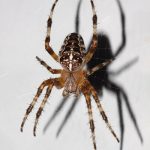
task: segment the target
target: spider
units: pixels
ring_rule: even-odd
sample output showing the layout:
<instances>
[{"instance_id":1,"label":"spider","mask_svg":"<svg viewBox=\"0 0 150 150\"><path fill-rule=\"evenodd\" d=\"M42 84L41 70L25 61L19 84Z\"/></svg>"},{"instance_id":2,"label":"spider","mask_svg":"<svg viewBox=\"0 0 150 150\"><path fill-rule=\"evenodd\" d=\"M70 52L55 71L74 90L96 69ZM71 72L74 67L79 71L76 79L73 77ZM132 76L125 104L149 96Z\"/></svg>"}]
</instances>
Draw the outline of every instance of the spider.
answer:
<instances>
[{"instance_id":1,"label":"spider","mask_svg":"<svg viewBox=\"0 0 150 150\"><path fill-rule=\"evenodd\" d=\"M33 135L36 136L36 130L39 119L53 87L54 86L59 89L64 88L63 92L63 96L67 96L71 94L79 95L81 92L84 95L88 109L89 123L92 135L92 138L94 150L96 150L95 128L94 124L92 111L91 100L90 96L93 96L100 113L108 128L117 141L119 142L119 139L116 134L112 128L104 110L100 101L99 100L97 92L88 80L88 76L92 74L96 71L102 68L107 65L112 61L111 59L104 62L96 66L89 70L84 70L83 68L91 59L96 49L97 45L98 38L97 33L97 17L93 0L90 0L91 6L92 6L93 18L92 17L93 23L93 33L92 42L87 52L85 51L85 47L83 39L80 34L76 33L72 33L67 36L66 37L60 51L58 56L55 52L54 52L50 45L50 34L52 22L52 17L54 10L55 7L58 1L59 0L55 0L55 1L52 6L50 13L50 15L47 21L47 34L45 40L45 48L48 53L52 56L54 60L61 64L61 65L63 69L53 69L49 66L42 60L38 57L36 57L37 59L40 63L42 65L49 71L53 74L60 74L60 78L51 78L42 82L42 83L39 87L35 96L33 100L27 109L22 122L21 126L21 130L23 133L23 128L26 120L28 116L32 110L42 92L45 87L47 87L45 96L36 114L36 116L33 131Z\"/></svg>"}]
</instances>

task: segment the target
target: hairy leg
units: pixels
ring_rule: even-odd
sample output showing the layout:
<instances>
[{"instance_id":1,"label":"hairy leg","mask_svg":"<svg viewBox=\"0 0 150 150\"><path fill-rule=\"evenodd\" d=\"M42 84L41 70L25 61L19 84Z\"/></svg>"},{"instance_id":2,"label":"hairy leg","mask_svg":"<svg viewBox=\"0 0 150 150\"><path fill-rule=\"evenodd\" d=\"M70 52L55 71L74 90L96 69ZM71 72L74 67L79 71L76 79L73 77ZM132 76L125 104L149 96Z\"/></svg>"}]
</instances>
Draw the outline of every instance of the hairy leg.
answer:
<instances>
[{"instance_id":1,"label":"hairy leg","mask_svg":"<svg viewBox=\"0 0 150 150\"><path fill-rule=\"evenodd\" d=\"M119 139L116 134L112 128L110 123L108 119L102 106L99 99L97 94L94 88L92 86L90 87L92 94L92 95L96 103L100 113L107 126L111 132L114 137L116 138L117 142L119 142Z\"/></svg>"},{"instance_id":2,"label":"hairy leg","mask_svg":"<svg viewBox=\"0 0 150 150\"><path fill-rule=\"evenodd\" d=\"M90 94L90 89L88 87L89 82L85 82L87 81L85 79L79 86L80 90L81 90L85 97L88 110L89 122L92 135L92 138L94 150L98 149L96 147L96 145L95 132L95 128L93 118L92 109L90 96L91 92Z\"/></svg>"},{"instance_id":3,"label":"hairy leg","mask_svg":"<svg viewBox=\"0 0 150 150\"><path fill-rule=\"evenodd\" d=\"M93 35L92 42L88 51L85 57L85 63L87 63L92 57L94 53L97 46L98 41L97 38L97 17L94 4L93 0L90 0L92 8L93 14Z\"/></svg>"},{"instance_id":4,"label":"hairy leg","mask_svg":"<svg viewBox=\"0 0 150 150\"><path fill-rule=\"evenodd\" d=\"M42 83L39 87L35 96L33 100L27 109L22 122L21 127L21 132L23 132L23 128L26 120L28 116L34 107L34 106L37 101L37 100L41 94L45 86L47 86L51 81L51 79L47 79L49 80L46 80L43 82Z\"/></svg>"},{"instance_id":5,"label":"hairy leg","mask_svg":"<svg viewBox=\"0 0 150 150\"><path fill-rule=\"evenodd\" d=\"M52 21L52 17L55 6L58 1L59 0L55 0L54 4L52 6L51 10L50 15L47 21L47 33L45 41L45 48L47 51L54 59L55 60L58 62L59 62L59 57L53 50L50 45L50 36Z\"/></svg>"},{"instance_id":6,"label":"hairy leg","mask_svg":"<svg viewBox=\"0 0 150 150\"><path fill-rule=\"evenodd\" d=\"M54 84L53 80L50 85L48 87L46 91L45 97L44 98L36 114L36 117L33 131L34 136L36 136L36 130L39 118L40 117L44 107L46 103L51 92L52 88Z\"/></svg>"},{"instance_id":7,"label":"hairy leg","mask_svg":"<svg viewBox=\"0 0 150 150\"><path fill-rule=\"evenodd\" d=\"M109 60L108 60L102 63L97 65L91 69L87 71L87 76L89 76L95 72L101 69L106 66L112 62L112 59L111 59Z\"/></svg>"},{"instance_id":8,"label":"hairy leg","mask_svg":"<svg viewBox=\"0 0 150 150\"><path fill-rule=\"evenodd\" d=\"M47 65L45 61L41 60L37 55L36 58L40 63L42 65L49 71L53 74L60 74L62 70L60 69L53 69L49 66Z\"/></svg>"},{"instance_id":9,"label":"hairy leg","mask_svg":"<svg viewBox=\"0 0 150 150\"><path fill-rule=\"evenodd\" d=\"M84 94L85 97L88 110L89 121L90 127L92 133L92 137L94 149L94 150L98 149L96 147L95 132L95 128L93 118L92 109L90 95L88 94Z\"/></svg>"}]
</instances>

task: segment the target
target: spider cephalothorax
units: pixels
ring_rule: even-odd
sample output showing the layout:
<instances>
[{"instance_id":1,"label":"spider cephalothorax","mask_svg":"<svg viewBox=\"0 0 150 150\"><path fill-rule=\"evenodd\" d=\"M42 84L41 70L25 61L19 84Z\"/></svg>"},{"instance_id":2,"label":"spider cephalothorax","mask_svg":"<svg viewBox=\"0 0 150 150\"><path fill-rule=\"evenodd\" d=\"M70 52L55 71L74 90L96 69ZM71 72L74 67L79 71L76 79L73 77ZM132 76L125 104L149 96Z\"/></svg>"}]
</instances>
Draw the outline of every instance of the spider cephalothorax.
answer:
<instances>
[{"instance_id":1,"label":"spider cephalothorax","mask_svg":"<svg viewBox=\"0 0 150 150\"><path fill-rule=\"evenodd\" d=\"M64 69L72 72L73 70L73 72L78 70L82 67L83 63L83 58L85 55L85 47L83 39L79 34L75 33L72 33L68 35L65 39L60 51L60 62L62 66Z\"/></svg>"},{"instance_id":2,"label":"spider cephalothorax","mask_svg":"<svg viewBox=\"0 0 150 150\"><path fill-rule=\"evenodd\" d=\"M39 119L53 87L54 86L59 89L64 88L63 96L64 95L65 96L69 94L70 93L74 93L76 94L83 93L84 97L85 97L88 110L90 128L91 128L94 150L96 150L95 129L93 118L91 102L91 100L90 96L92 96L94 99L101 115L107 126L111 132L118 142L119 142L119 140L116 135L110 124L106 115L100 102L96 91L90 83L87 78L89 75L105 66L112 61L110 60L108 61L98 65L90 70L84 70L83 68L85 64L89 62L93 55L97 46L97 17L93 0L89 0L91 3L93 15L93 36L91 44L89 49L85 52L85 48L84 43L82 38L79 34L75 33L71 33L65 38L64 43L61 48L59 57L55 52L54 52L50 45L50 34L52 22L52 17L54 9L58 0L55 0L55 1L51 9L51 12L47 22L47 34L45 40L45 48L50 55L59 63L60 63L63 68L64 69L53 69L49 66L42 60L38 57L36 57L39 62L49 71L53 74L60 74L60 77L56 78L50 78L42 82L42 83L39 87L35 96L33 100L27 109L21 125L21 131L23 131L23 128L26 120L30 112L31 112L35 105L44 88L47 87L46 93L42 102L36 114L36 118L35 120L33 132L34 136L36 135L36 129Z\"/></svg>"}]
</instances>

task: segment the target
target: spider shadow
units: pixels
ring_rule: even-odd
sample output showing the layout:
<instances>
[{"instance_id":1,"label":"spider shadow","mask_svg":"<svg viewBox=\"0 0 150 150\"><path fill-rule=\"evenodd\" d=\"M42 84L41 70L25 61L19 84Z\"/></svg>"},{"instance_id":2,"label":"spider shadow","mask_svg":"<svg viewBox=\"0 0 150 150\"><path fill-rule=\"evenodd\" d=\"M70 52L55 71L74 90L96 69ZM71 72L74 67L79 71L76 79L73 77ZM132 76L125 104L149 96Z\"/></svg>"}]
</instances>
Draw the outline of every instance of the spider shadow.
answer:
<instances>
[{"instance_id":1,"label":"spider shadow","mask_svg":"<svg viewBox=\"0 0 150 150\"><path fill-rule=\"evenodd\" d=\"M102 93L104 88L115 95L116 97L117 104L118 108L119 121L120 131L120 150L124 149L123 148L123 146L125 127L123 109L124 102L132 122L134 126L138 136L142 144L143 140L142 135L137 123L135 115L131 107L128 96L123 87L117 83L112 81L111 78L112 75L118 75L122 73L126 70L128 69L135 64L138 60L138 58L137 57L127 63L121 68L117 71L115 72L110 72L109 69L109 65L103 69L99 70L90 76L88 78L93 87L96 89L96 90L100 97L104 94ZM126 43L125 19L125 15L121 5L121 2L118 0L116 0L120 13L122 31L121 32L122 39L121 43L115 53L112 52L112 50L109 38L106 34L102 33L98 33L98 46L92 58L88 64L87 63L87 68L90 69L99 64L109 59L111 59L118 58L119 54L124 50ZM74 99L60 126L59 127L56 136L58 137L62 130L65 125L71 116L78 102L80 97ZM66 102L68 98L68 97L62 99L60 103L52 115L49 119L44 128L43 132L46 132L48 128L54 120L59 113L60 113ZM80 0L78 4L76 18L76 29L75 29L78 34L79 31L79 15L81 3L81 0Z\"/></svg>"},{"instance_id":2,"label":"spider shadow","mask_svg":"<svg viewBox=\"0 0 150 150\"><path fill-rule=\"evenodd\" d=\"M142 135L137 123L135 115L130 104L128 96L123 87L116 82L112 81L111 77L113 76L111 75L115 76L120 74L130 67L138 61L138 58L135 58L126 64L121 68L115 72L109 71L109 67L110 63L107 67L102 68L104 69L99 70L90 76L89 77L88 79L92 85L96 90L99 96L103 96L103 90L105 89L109 91L111 93L116 96L116 100L117 102L119 119L120 133L120 150L124 149L123 148L124 135L125 129L125 125L123 111L123 104L125 104L130 117L136 130L136 131L141 142L142 144L143 140ZM102 44L98 45L98 46L97 50L94 55L90 62L88 64L88 69L90 69L99 64L109 59L112 59L117 58L112 53L111 45L110 45L108 36L103 33L104 34L99 34L98 39L99 42L97 42ZM122 51L121 49L120 53Z\"/></svg>"},{"instance_id":3,"label":"spider shadow","mask_svg":"<svg viewBox=\"0 0 150 150\"><path fill-rule=\"evenodd\" d=\"M56 136L57 137L59 136L63 128L71 116L73 112L74 111L77 104L80 98L81 97L75 97L72 102L70 107L65 116L62 122L57 131ZM64 97L66 98L63 98L55 110L52 115L49 119L45 126L44 125L43 133L45 133L51 124L57 116L61 111L67 101L69 97Z\"/></svg>"}]
</instances>

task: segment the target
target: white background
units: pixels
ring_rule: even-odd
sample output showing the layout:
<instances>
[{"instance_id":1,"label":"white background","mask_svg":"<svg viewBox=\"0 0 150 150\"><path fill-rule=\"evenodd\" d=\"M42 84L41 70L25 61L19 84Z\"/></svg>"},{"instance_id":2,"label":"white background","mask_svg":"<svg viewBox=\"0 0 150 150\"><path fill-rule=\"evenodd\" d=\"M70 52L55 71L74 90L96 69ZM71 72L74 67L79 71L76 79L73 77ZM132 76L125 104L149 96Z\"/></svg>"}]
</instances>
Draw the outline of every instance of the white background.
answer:
<instances>
[{"instance_id":1,"label":"white background","mask_svg":"<svg viewBox=\"0 0 150 150\"><path fill-rule=\"evenodd\" d=\"M32 130L36 112L39 105L37 105L27 120L23 133L19 132L20 125L25 111L32 99L40 83L44 80L53 76L35 60L35 56L38 56L45 60L51 67L56 68L61 67L48 54L44 49L44 40L46 33L46 23L53 0L0 0L0 149L3 150L58 150L84 150L92 150L93 146L89 127L86 105L83 96L80 100L73 114L64 128L59 138L55 138L57 130L71 103L72 98L70 98L60 114L49 128L45 134L43 134L43 129L47 121L59 103L62 98L61 94L62 90L53 89L49 101L49 106L47 104L38 126L36 139L32 134ZM129 97L130 102L136 117L144 139L144 145L141 144L134 127L125 107L124 106L125 130L124 150L132 150L133 148L137 150L149 150L150 148L150 87L150 26L150 0L122 0L122 5L125 12L126 18L127 44L124 51L112 65L110 69L114 71L130 60L138 56L139 60L136 64L113 80L123 86ZM57 53L66 35L74 31L75 26L74 21L78 0L60 0L57 5L54 13L51 40L52 46ZM115 0L95 0L95 2L98 18L98 31L103 31L109 36L113 50L116 49L121 41L121 30L119 10ZM114 139L106 127L99 114L94 103L93 104L94 116L96 128L96 136L98 149L105 150L119 149L119 145ZM81 7L80 24L80 32L84 39L87 46L92 34L92 23L91 18L92 14L89 0L84 0ZM117 106L115 96L104 89L104 95L102 98L102 102L113 127L119 136L119 126Z\"/></svg>"}]
</instances>

